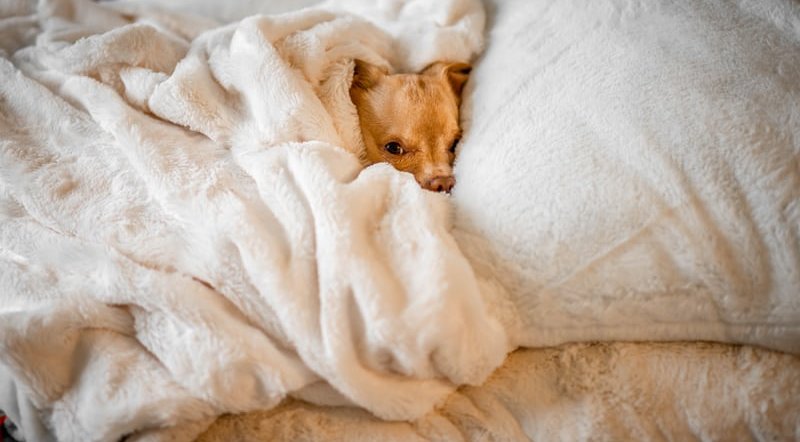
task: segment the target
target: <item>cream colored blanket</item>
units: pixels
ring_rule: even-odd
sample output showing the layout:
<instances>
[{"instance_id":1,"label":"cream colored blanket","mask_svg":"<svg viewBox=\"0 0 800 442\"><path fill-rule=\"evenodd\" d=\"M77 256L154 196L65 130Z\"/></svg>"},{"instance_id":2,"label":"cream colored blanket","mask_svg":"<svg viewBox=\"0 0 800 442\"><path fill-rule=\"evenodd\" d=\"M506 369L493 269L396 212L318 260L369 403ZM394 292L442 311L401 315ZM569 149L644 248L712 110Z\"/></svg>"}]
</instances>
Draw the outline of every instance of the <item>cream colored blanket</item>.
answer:
<instances>
[{"instance_id":1,"label":"cream colored blanket","mask_svg":"<svg viewBox=\"0 0 800 442\"><path fill-rule=\"evenodd\" d=\"M288 401L275 409L221 418L199 438L198 442L294 441L363 442L390 440L395 442L512 441L646 441L681 440L748 441L768 440L791 441L800 438L800 357L761 349L708 343L602 343L598 344L572 344L550 349L520 349L510 355L504 364L480 387L462 387L432 412L413 422L385 422L359 409L314 406L300 401Z\"/></svg>"},{"instance_id":2,"label":"cream colored blanket","mask_svg":"<svg viewBox=\"0 0 800 442\"><path fill-rule=\"evenodd\" d=\"M436 59L468 60L480 47L483 22L482 5L468 0L375 7L367 1L342 2L286 15L253 16L226 26L137 5L107 5L80 0L41 1L34 11L4 19L4 57L0 59L0 208L1 353L3 370L21 387L59 440L116 440L123 435L272 406L290 393L322 402L357 404L386 419L410 419L425 413L461 383L480 383L502 361L509 347L503 326L487 312L471 268L449 233L447 197L421 190L412 177L382 165L363 170L358 158L360 138L348 92L354 57L413 71ZM427 41L428 51L406 51L396 34L412 34Z\"/></svg>"},{"instance_id":3,"label":"cream colored blanket","mask_svg":"<svg viewBox=\"0 0 800 442\"><path fill-rule=\"evenodd\" d=\"M97 3L81 0L8 1L0 3L0 374L0 408L13 410L30 438L70 440L162 439L203 427L220 414L269 409L289 394L320 404L358 406L385 420L423 417L461 384L481 384L512 348L592 340L718 340L800 352L800 58L800 8L792 1L594 2L586 8L569 2L507 1L492 5L491 35L466 90L463 139L456 164L457 185L451 197L421 191L411 176L382 165L362 169L355 113L347 95L353 56L411 72L436 59L470 60L482 49L484 8L477 0L338 1L282 15L258 15L252 7L228 24L194 14L189 1L182 12L162 10L144 1ZM219 3L197 1L197 13Z\"/></svg>"}]
</instances>

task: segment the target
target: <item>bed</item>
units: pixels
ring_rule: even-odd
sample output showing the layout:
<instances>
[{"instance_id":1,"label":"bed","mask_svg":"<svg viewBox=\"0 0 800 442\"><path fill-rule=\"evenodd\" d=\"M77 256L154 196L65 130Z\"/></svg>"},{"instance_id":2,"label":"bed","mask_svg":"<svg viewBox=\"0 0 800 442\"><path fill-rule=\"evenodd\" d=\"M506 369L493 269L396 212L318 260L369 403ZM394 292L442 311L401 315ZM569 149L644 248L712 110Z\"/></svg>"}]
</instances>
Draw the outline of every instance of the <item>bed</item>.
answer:
<instances>
[{"instance_id":1,"label":"bed","mask_svg":"<svg viewBox=\"0 0 800 442\"><path fill-rule=\"evenodd\" d=\"M11 0L0 6L0 407L29 440L231 441L240 440L793 440L800 438L800 79L800 7L795 1L600 1L591 3L507 0L268 2L154 1ZM411 176L384 165L362 167L356 115L347 95L354 57L412 72L440 58L474 63L462 106L463 135L455 167L457 184L450 196L420 190Z\"/></svg>"}]
</instances>

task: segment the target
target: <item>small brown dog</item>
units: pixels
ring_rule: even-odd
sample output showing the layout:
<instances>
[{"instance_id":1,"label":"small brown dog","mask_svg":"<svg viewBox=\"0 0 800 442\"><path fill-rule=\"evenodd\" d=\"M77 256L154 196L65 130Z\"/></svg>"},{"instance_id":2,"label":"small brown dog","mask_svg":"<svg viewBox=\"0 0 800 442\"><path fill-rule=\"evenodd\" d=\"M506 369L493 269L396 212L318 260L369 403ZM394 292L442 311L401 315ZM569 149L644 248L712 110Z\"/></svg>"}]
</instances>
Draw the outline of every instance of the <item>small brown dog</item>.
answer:
<instances>
[{"instance_id":1,"label":"small brown dog","mask_svg":"<svg viewBox=\"0 0 800 442\"><path fill-rule=\"evenodd\" d=\"M471 69L469 64L438 62L431 65L418 74L390 74L384 69L360 60L355 60L354 78L350 90L350 96L357 109L368 163L387 162L399 170L412 173L420 185L428 190L449 192L455 184L452 169L456 146L460 139L459 112L462 90Z\"/></svg>"}]
</instances>

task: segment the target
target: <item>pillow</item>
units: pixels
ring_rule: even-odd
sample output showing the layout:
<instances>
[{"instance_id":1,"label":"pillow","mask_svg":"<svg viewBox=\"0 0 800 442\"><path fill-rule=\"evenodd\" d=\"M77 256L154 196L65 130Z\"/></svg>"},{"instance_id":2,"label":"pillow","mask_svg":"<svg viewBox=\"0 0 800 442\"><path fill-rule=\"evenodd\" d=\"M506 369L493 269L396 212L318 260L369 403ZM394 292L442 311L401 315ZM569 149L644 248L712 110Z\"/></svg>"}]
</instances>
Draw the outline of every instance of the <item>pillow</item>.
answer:
<instances>
[{"instance_id":1,"label":"pillow","mask_svg":"<svg viewBox=\"0 0 800 442\"><path fill-rule=\"evenodd\" d=\"M765 2L738 1L638 2L622 7L609 0L588 3L507 1L494 3L488 47L472 74L464 107L465 138L456 163L455 235L483 282L503 289L507 297L483 290L495 299L500 314L516 324L511 334L517 345L536 346L588 340L711 340L757 344L789 351L800 351L800 11L798 3L784 0Z\"/></svg>"}]
</instances>

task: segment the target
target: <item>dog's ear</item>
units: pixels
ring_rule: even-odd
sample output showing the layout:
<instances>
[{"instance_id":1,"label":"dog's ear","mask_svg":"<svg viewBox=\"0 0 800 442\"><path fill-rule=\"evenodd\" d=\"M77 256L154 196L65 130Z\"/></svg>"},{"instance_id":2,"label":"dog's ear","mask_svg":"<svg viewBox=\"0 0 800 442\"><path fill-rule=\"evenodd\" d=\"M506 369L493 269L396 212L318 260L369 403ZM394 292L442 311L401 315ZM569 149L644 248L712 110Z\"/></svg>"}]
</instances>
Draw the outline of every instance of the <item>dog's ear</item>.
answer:
<instances>
[{"instance_id":1,"label":"dog's ear","mask_svg":"<svg viewBox=\"0 0 800 442\"><path fill-rule=\"evenodd\" d=\"M382 77L388 74L388 71L384 68L380 67L359 59L354 59L355 65L352 85L351 88L369 89L371 87Z\"/></svg>"},{"instance_id":2,"label":"dog's ear","mask_svg":"<svg viewBox=\"0 0 800 442\"><path fill-rule=\"evenodd\" d=\"M470 64L459 62L436 62L426 67L422 72L423 74L432 75L439 75L444 76L451 86L456 95L460 97L464 86L469 77L472 68Z\"/></svg>"}]
</instances>

